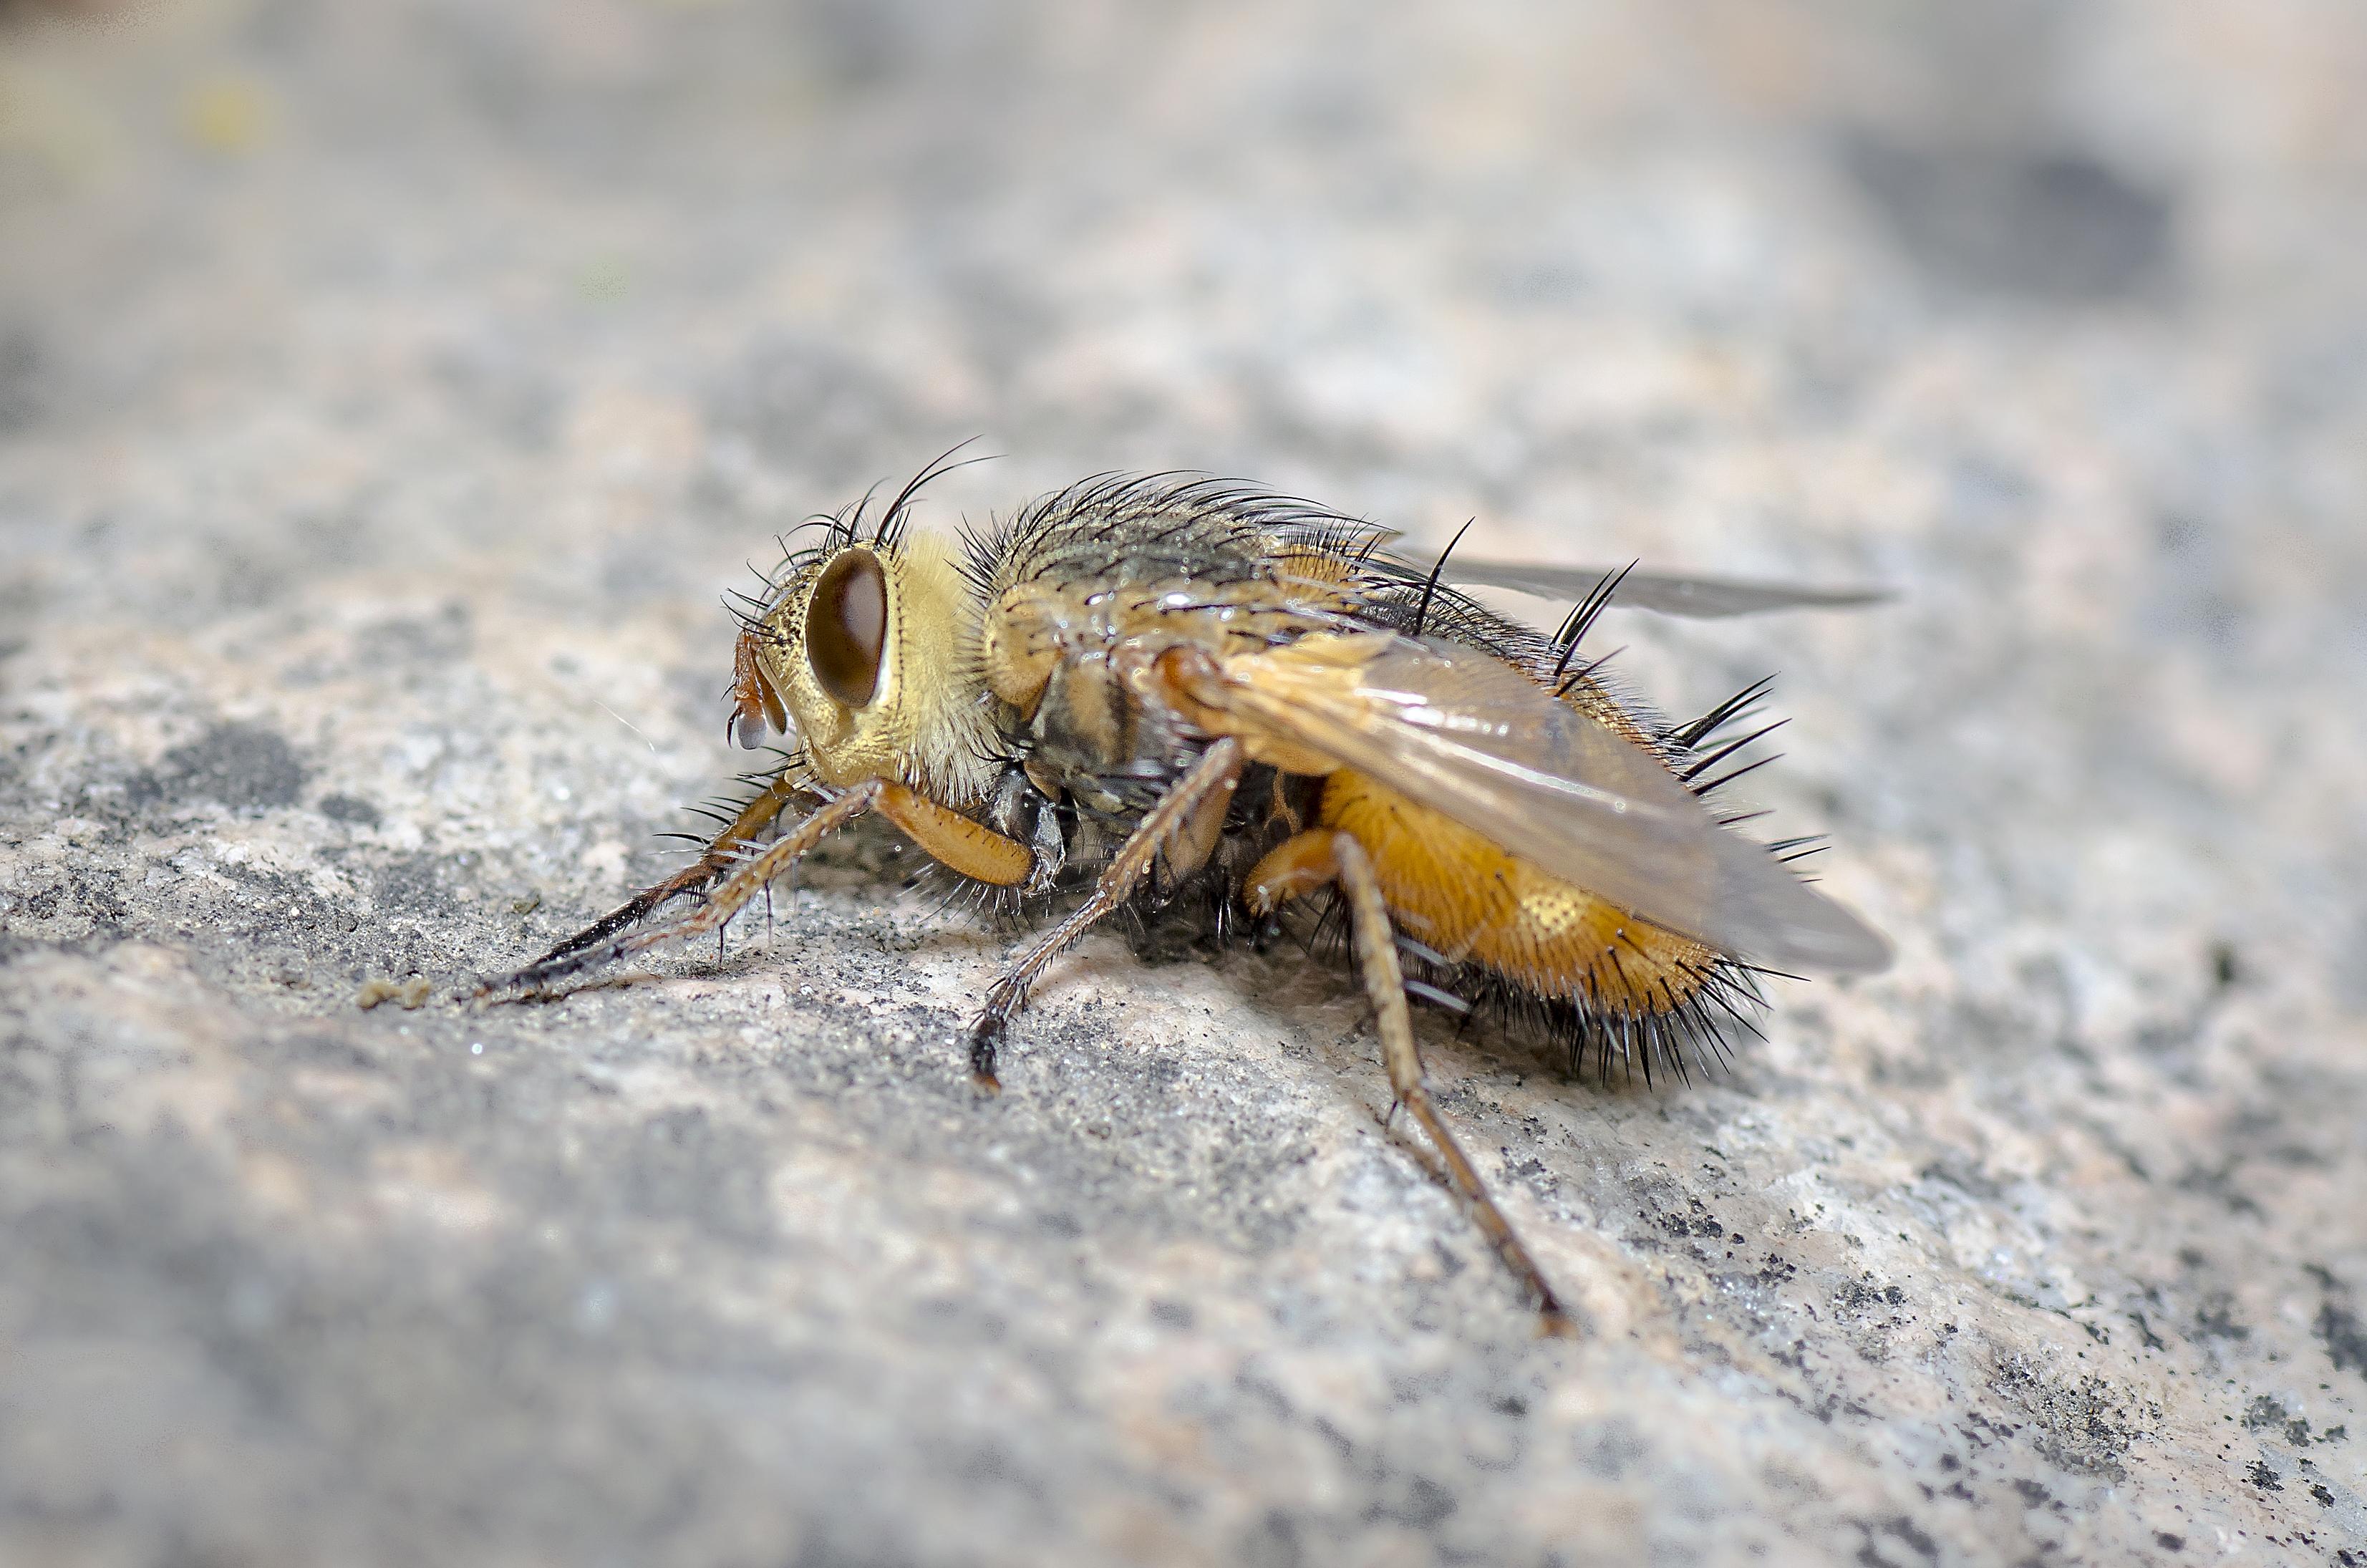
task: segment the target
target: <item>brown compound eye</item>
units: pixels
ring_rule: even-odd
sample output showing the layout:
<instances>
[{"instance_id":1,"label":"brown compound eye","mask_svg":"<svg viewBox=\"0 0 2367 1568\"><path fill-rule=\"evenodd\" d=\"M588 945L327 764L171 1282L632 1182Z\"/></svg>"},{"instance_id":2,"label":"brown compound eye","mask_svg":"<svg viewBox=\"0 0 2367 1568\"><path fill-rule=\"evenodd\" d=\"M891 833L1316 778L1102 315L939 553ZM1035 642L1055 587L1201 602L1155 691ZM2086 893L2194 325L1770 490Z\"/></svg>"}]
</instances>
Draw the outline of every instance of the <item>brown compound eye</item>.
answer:
<instances>
[{"instance_id":1,"label":"brown compound eye","mask_svg":"<svg viewBox=\"0 0 2367 1568\"><path fill-rule=\"evenodd\" d=\"M818 683L833 700L852 710L866 707L877 694L883 653L887 617L887 599L883 570L876 556L864 550L847 550L825 569L810 598L804 629L808 658Z\"/></svg>"}]
</instances>

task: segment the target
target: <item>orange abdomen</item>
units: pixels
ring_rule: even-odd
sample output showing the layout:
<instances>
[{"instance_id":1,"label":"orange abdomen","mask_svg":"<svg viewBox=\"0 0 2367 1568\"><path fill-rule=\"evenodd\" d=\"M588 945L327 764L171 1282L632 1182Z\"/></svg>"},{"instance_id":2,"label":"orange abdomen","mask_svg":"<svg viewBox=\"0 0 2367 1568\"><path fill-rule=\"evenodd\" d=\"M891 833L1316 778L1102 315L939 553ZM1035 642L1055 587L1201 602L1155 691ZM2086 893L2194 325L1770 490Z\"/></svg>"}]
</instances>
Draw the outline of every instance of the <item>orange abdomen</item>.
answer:
<instances>
[{"instance_id":1,"label":"orange abdomen","mask_svg":"<svg viewBox=\"0 0 2367 1568\"><path fill-rule=\"evenodd\" d=\"M1327 777L1318 813L1320 824L1352 834L1370 858L1398 928L1452 960L1478 962L1543 998L1569 999L1614 1014L1659 1015L1673 1012L1693 999L1720 958L1712 949L1636 918L1571 884L1544 873L1478 833L1360 774L1342 769Z\"/></svg>"}]
</instances>

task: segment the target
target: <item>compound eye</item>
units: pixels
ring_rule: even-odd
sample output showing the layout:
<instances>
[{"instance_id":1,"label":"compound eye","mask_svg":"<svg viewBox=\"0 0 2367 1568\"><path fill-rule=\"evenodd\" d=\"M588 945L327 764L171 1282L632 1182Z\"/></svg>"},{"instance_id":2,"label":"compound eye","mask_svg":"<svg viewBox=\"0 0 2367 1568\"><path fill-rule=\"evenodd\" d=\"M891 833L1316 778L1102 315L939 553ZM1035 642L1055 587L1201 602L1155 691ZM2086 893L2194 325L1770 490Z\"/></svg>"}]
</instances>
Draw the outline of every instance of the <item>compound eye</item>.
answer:
<instances>
[{"instance_id":1,"label":"compound eye","mask_svg":"<svg viewBox=\"0 0 2367 1568\"><path fill-rule=\"evenodd\" d=\"M847 550L826 568L814 589L806 619L805 636L808 658L818 683L833 700L852 710L867 706L877 694L886 631L887 602L883 571L877 558L866 550Z\"/></svg>"}]
</instances>

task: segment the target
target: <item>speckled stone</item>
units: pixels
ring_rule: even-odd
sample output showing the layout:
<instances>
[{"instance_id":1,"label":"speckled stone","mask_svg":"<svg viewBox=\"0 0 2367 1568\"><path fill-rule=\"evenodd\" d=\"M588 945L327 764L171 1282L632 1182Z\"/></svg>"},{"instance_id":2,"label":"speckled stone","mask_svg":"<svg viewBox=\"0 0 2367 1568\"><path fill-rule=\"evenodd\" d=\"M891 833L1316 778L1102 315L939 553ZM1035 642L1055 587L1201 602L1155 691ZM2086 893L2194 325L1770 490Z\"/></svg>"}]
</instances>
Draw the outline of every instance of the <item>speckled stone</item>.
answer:
<instances>
[{"instance_id":1,"label":"speckled stone","mask_svg":"<svg viewBox=\"0 0 2367 1568\"><path fill-rule=\"evenodd\" d=\"M0 1562L34 1564L575 1563L2367 1563L2367 17L2346 2L1079 6L187 0L98 28L17 13L0 61ZM1015 933L900 890L913 858L886 834L850 835L734 938L544 1006L358 1009L359 985L513 963L670 864L652 835L727 778L728 589L781 530L975 434L999 454L934 492L940 526L1096 469L1181 466L1254 478L1484 552L1896 585L1875 613L1614 628L1637 687L1679 711L1779 668L1789 756L1752 779L1784 832L1831 834L1821 876L1897 938L1899 964L1874 981L1783 986L1764 1040L1692 1085L1580 1084L1518 1039L1423 1024L1441 1096L1591 1335L1546 1343L1388 1102L1353 984L1308 959L1096 937L1060 966L1010 1045L1001 1099L974 1098L954 1037Z\"/></svg>"}]
</instances>

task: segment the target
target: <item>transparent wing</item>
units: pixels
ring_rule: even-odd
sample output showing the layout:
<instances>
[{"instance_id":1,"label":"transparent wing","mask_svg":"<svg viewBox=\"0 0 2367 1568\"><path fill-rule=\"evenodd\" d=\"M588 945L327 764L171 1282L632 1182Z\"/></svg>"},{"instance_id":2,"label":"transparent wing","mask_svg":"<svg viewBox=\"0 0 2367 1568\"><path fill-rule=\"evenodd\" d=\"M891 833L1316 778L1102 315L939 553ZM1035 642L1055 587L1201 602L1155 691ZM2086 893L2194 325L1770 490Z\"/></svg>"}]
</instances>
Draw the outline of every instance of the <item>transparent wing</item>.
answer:
<instances>
[{"instance_id":1,"label":"transparent wing","mask_svg":"<svg viewBox=\"0 0 2367 1568\"><path fill-rule=\"evenodd\" d=\"M1653 923L1771 969L1871 973L1889 964L1888 944L1850 911L1800 881L1762 846L1718 825L1699 801L1656 759L1614 730L1570 708L1498 659L1455 643L1365 634L1309 637L1285 648L1234 658L1191 693L1216 712L1212 723L1281 752L1311 752L1372 778L1475 831L1532 863Z\"/></svg>"},{"instance_id":2,"label":"transparent wing","mask_svg":"<svg viewBox=\"0 0 2367 1568\"><path fill-rule=\"evenodd\" d=\"M1887 590L1867 586L1824 586L1698 577L1628 570L1609 602L1615 608L1640 608L1694 618L1718 618L1787 609L1854 608L1881 602L1891 597ZM1455 554L1448 560L1442 575L1447 583L1498 586L1557 598L1581 599L1620 571L1617 567L1561 566L1477 560ZM1436 558L1407 557L1425 572L1436 563Z\"/></svg>"}]
</instances>

